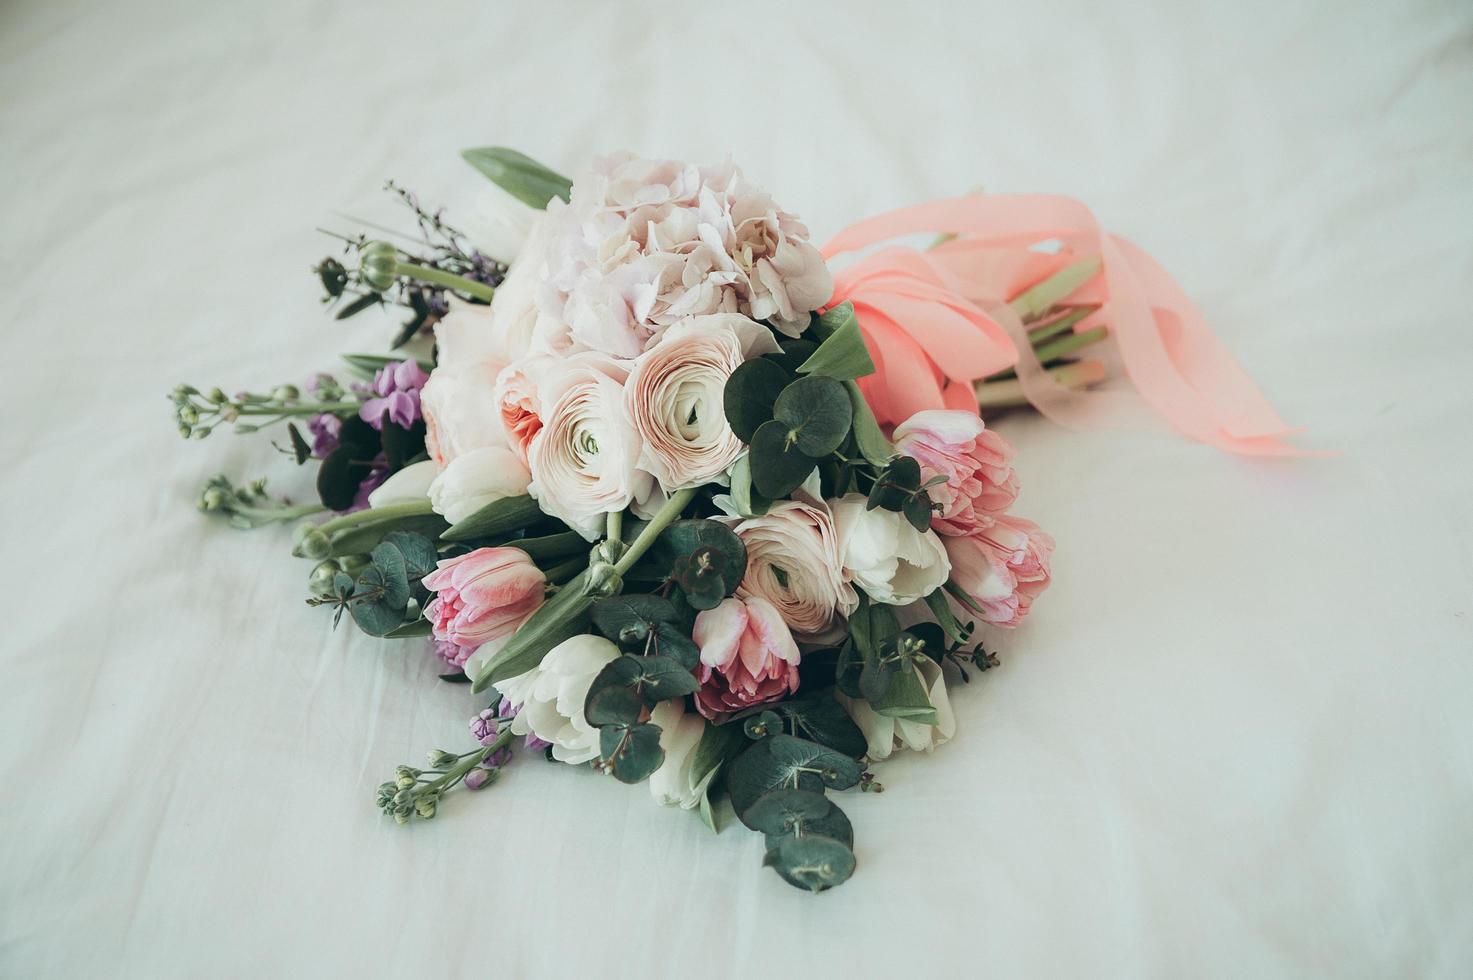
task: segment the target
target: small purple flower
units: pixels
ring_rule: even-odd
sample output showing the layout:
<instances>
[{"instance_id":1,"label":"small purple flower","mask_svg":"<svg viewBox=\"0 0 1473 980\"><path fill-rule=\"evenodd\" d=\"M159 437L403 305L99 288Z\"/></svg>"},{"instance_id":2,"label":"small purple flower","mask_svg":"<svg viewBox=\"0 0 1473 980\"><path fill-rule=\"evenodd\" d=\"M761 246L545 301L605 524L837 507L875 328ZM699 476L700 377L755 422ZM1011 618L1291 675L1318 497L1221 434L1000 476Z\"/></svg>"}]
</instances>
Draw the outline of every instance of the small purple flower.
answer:
<instances>
[{"instance_id":1,"label":"small purple flower","mask_svg":"<svg viewBox=\"0 0 1473 980\"><path fill-rule=\"evenodd\" d=\"M488 707L471 719L469 725L472 734L483 747L492 744L498 735L500 725L498 716Z\"/></svg>"},{"instance_id":2,"label":"small purple flower","mask_svg":"<svg viewBox=\"0 0 1473 980\"><path fill-rule=\"evenodd\" d=\"M384 413L388 412L389 420L402 428L409 429L421 418L420 390L430 377L413 359L387 364L377 372L371 386L372 397L360 406L359 417L377 430L382 427Z\"/></svg>"},{"instance_id":3,"label":"small purple flower","mask_svg":"<svg viewBox=\"0 0 1473 980\"><path fill-rule=\"evenodd\" d=\"M498 715L503 720L508 720L516 716L521 710L522 705L512 705L504 697L498 707ZM526 736L525 743L528 749L539 751L548 748L552 743L538 738L534 733L530 733Z\"/></svg>"},{"instance_id":4,"label":"small purple flower","mask_svg":"<svg viewBox=\"0 0 1473 980\"><path fill-rule=\"evenodd\" d=\"M319 459L325 459L339 444L339 436L342 424L340 418L330 414L319 414L311 418L308 423L308 429L313 438L312 447L312 455Z\"/></svg>"},{"instance_id":5,"label":"small purple flower","mask_svg":"<svg viewBox=\"0 0 1473 980\"><path fill-rule=\"evenodd\" d=\"M346 512L350 513L366 509L369 505L368 499L371 493L385 482L389 476L386 459L380 453L373 462L373 467L369 473L360 483L353 502Z\"/></svg>"},{"instance_id":6,"label":"small purple flower","mask_svg":"<svg viewBox=\"0 0 1473 980\"><path fill-rule=\"evenodd\" d=\"M449 665L462 668L469 658L480 647L476 646L464 646L449 640L435 639L432 643L432 647L436 655Z\"/></svg>"}]
</instances>

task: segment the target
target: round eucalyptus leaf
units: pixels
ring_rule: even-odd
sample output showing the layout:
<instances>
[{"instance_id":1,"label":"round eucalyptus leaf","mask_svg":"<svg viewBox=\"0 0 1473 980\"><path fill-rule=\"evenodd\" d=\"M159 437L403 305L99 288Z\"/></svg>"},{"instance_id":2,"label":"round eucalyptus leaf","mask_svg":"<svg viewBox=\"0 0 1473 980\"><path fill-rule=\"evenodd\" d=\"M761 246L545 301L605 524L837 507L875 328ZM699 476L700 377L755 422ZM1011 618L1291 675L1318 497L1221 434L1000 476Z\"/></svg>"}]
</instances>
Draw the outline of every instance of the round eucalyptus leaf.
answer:
<instances>
[{"instance_id":1,"label":"round eucalyptus leaf","mask_svg":"<svg viewBox=\"0 0 1473 980\"><path fill-rule=\"evenodd\" d=\"M614 596L596 601L591 608L591 618L599 632L625 649L642 651L657 623L677 621L679 615L670 601L660 596L635 594Z\"/></svg>"},{"instance_id":2,"label":"round eucalyptus leaf","mask_svg":"<svg viewBox=\"0 0 1473 980\"><path fill-rule=\"evenodd\" d=\"M654 552L670 568L679 557L691 556L705 547L721 555L724 573L740 578L746 567L746 549L739 536L722 522L702 518L693 518L674 521L657 539Z\"/></svg>"},{"instance_id":3,"label":"round eucalyptus leaf","mask_svg":"<svg viewBox=\"0 0 1473 980\"><path fill-rule=\"evenodd\" d=\"M836 807L823 793L791 788L778 788L765 793L746 811L747 824L754 830L776 837L789 834L806 832L808 823L827 816Z\"/></svg>"},{"instance_id":4,"label":"round eucalyptus leaf","mask_svg":"<svg viewBox=\"0 0 1473 980\"><path fill-rule=\"evenodd\" d=\"M397 605L389 600L391 588L379 566L375 565L364 570L355 583L349 609L355 623L366 633L373 636L385 636L400 626L404 618L404 611L408 598L407 584L401 589L393 589L393 597L403 597Z\"/></svg>"},{"instance_id":5,"label":"round eucalyptus leaf","mask_svg":"<svg viewBox=\"0 0 1473 980\"><path fill-rule=\"evenodd\" d=\"M800 834L784 833L765 833L765 846L770 850L780 845L783 838L787 836L808 836L812 835L828 837L839 841L852 849L854 839L852 826L846 814L829 800L830 808L826 814L802 821L802 829Z\"/></svg>"},{"instance_id":6,"label":"round eucalyptus leaf","mask_svg":"<svg viewBox=\"0 0 1473 980\"><path fill-rule=\"evenodd\" d=\"M844 789L857 784L862 770L855 760L823 745L784 734L776 734L754 743L733 762L728 771L727 784L732 803L742 823L747 824L745 811L769 790L784 787L821 792L823 788Z\"/></svg>"},{"instance_id":7,"label":"round eucalyptus leaf","mask_svg":"<svg viewBox=\"0 0 1473 980\"><path fill-rule=\"evenodd\" d=\"M391 545L399 550L405 560L407 573L414 578L421 578L435 570L438 562L438 554L434 543L425 535L403 530L396 530L386 534L381 543Z\"/></svg>"},{"instance_id":8,"label":"round eucalyptus leaf","mask_svg":"<svg viewBox=\"0 0 1473 980\"><path fill-rule=\"evenodd\" d=\"M634 725L609 725L602 727L600 733L601 767L620 781L626 783L638 783L656 771L664 761L664 752L659 743L661 729L655 725L647 723Z\"/></svg>"},{"instance_id":9,"label":"round eucalyptus leaf","mask_svg":"<svg viewBox=\"0 0 1473 980\"><path fill-rule=\"evenodd\" d=\"M807 889L816 893L841 884L852 875L856 862L852 850L842 842L832 838L814 835L799 837L786 837L775 847L768 852L764 862L774 868L784 880L795 887Z\"/></svg>"},{"instance_id":10,"label":"round eucalyptus leaf","mask_svg":"<svg viewBox=\"0 0 1473 980\"><path fill-rule=\"evenodd\" d=\"M892 460L884 472L887 480L902 489L908 491L913 491L919 489L921 484L921 471L918 461L913 457L901 455Z\"/></svg>"},{"instance_id":11,"label":"round eucalyptus leaf","mask_svg":"<svg viewBox=\"0 0 1473 980\"><path fill-rule=\"evenodd\" d=\"M390 543L380 543L370 554L371 565L381 573L383 593L383 600L386 605L401 610L406 606L410 597L410 590L407 563L403 554L396 546Z\"/></svg>"},{"instance_id":12,"label":"round eucalyptus leaf","mask_svg":"<svg viewBox=\"0 0 1473 980\"><path fill-rule=\"evenodd\" d=\"M932 502L927 494L923 492L919 492L908 498L903 507L903 513L907 520L916 530L924 532L929 529L933 511Z\"/></svg>"},{"instance_id":13,"label":"round eucalyptus leaf","mask_svg":"<svg viewBox=\"0 0 1473 980\"><path fill-rule=\"evenodd\" d=\"M636 657L624 655L605 666L594 679L585 698L584 715L591 725L635 724L646 706L641 694L634 685L634 678L640 673Z\"/></svg>"},{"instance_id":14,"label":"round eucalyptus leaf","mask_svg":"<svg viewBox=\"0 0 1473 980\"><path fill-rule=\"evenodd\" d=\"M834 697L831 687L782 704L792 720L797 734L856 759L865 754L868 746L863 732Z\"/></svg>"},{"instance_id":15,"label":"round eucalyptus leaf","mask_svg":"<svg viewBox=\"0 0 1473 980\"><path fill-rule=\"evenodd\" d=\"M787 427L789 436L798 449L808 457L815 459L830 455L842 445L852 426L853 414L849 397L842 383L830 377L819 375L802 377L786 387L773 405L773 418Z\"/></svg>"},{"instance_id":16,"label":"round eucalyptus leaf","mask_svg":"<svg viewBox=\"0 0 1473 980\"><path fill-rule=\"evenodd\" d=\"M660 655L674 660L681 664L687 671L692 670L699 664L699 649L691 637L677 623L661 622L655 626L655 647Z\"/></svg>"},{"instance_id":17,"label":"round eucalyptus leaf","mask_svg":"<svg viewBox=\"0 0 1473 980\"><path fill-rule=\"evenodd\" d=\"M743 723L743 731L746 737L755 741L782 731L782 721L778 714L770 710L764 710L758 714L747 718Z\"/></svg>"},{"instance_id":18,"label":"round eucalyptus leaf","mask_svg":"<svg viewBox=\"0 0 1473 980\"><path fill-rule=\"evenodd\" d=\"M774 403L792 378L791 373L775 362L765 358L755 358L739 366L728 379L723 392L724 409L728 423L739 439L749 443L755 431L759 426L773 417Z\"/></svg>"},{"instance_id":19,"label":"round eucalyptus leaf","mask_svg":"<svg viewBox=\"0 0 1473 980\"><path fill-rule=\"evenodd\" d=\"M758 428L750 444L750 451L753 486L760 495L769 499L784 498L802 484L815 467L815 461L801 451L796 442L789 439L790 429L787 424L774 420L765 423Z\"/></svg>"}]
</instances>

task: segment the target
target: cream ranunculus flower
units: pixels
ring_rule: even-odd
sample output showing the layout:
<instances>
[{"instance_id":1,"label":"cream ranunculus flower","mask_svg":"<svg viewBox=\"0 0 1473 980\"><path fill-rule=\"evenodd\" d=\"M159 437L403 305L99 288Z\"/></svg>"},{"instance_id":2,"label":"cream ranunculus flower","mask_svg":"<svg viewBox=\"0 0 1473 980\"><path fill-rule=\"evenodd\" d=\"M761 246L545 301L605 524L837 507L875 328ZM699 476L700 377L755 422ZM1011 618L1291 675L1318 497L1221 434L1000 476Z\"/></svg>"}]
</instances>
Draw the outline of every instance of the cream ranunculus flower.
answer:
<instances>
[{"instance_id":1,"label":"cream ranunculus flower","mask_svg":"<svg viewBox=\"0 0 1473 980\"><path fill-rule=\"evenodd\" d=\"M521 706L512 722L512 732L518 735L532 735L552 744L552 757L571 764L580 764L599 757L599 729L588 723L584 715L584 702L594 679L603 668L619 656L617 646L600 636L583 634L568 639L548 652L538 666L527 672L496 683L496 688L509 703Z\"/></svg>"},{"instance_id":2,"label":"cream ranunculus flower","mask_svg":"<svg viewBox=\"0 0 1473 980\"><path fill-rule=\"evenodd\" d=\"M931 530L917 531L901 513L882 509L867 510L867 498L857 493L829 502L840 541L841 563L845 574L874 601L894 605L907 605L928 595L947 581L951 566L946 550L937 535Z\"/></svg>"},{"instance_id":3,"label":"cream ranunculus flower","mask_svg":"<svg viewBox=\"0 0 1473 980\"><path fill-rule=\"evenodd\" d=\"M661 805L691 809L698 805L708 782L716 774L714 769L698 781L692 770L696 749L705 731L706 724L701 715L685 711L682 699L660 701L652 710L650 720L661 729L660 744L665 753L663 764L649 778L650 792Z\"/></svg>"},{"instance_id":4,"label":"cream ranunculus flower","mask_svg":"<svg viewBox=\"0 0 1473 980\"><path fill-rule=\"evenodd\" d=\"M545 512L562 520L591 541L603 532L605 514L623 509L651 493L652 478L638 467L642 442L626 412L623 386L627 370L612 358L591 351L570 355L549 366L542 376L543 427L528 449L532 481L527 489Z\"/></svg>"},{"instance_id":5,"label":"cream ranunculus flower","mask_svg":"<svg viewBox=\"0 0 1473 980\"><path fill-rule=\"evenodd\" d=\"M864 699L852 699L837 691L835 695L864 734L867 742L867 755L874 762L888 758L894 750L901 748L928 752L950 740L955 734L956 726L941 666L928 658L923 658L914 668L936 711L937 719L935 725L894 718L879 714Z\"/></svg>"},{"instance_id":6,"label":"cream ranunculus flower","mask_svg":"<svg viewBox=\"0 0 1473 980\"><path fill-rule=\"evenodd\" d=\"M845 618L858 606L858 594L842 572L839 539L828 505L800 487L791 499L772 503L765 514L740 518L730 497L718 495L713 501L731 516L726 522L746 546L748 562L745 574L735 593L740 598L756 596L771 602L800 641L825 642L836 637Z\"/></svg>"},{"instance_id":7,"label":"cream ranunculus flower","mask_svg":"<svg viewBox=\"0 0 1473 980\"><path fill-rule=\"evenodd\" d=\"M509 497L526 494L530 476L520 460L508 448L493 446L474 450L457 456L436 476L427 491L433 510L452 524L458 523L490 503Z\"/></svg>"},{"instance_id":8,"label":"cream ranunculus flower","mask_svg":"<svg viewBox=\"0 0 1473 980\"><path fill-rule=\"evenodd\" d=\"M669 327L657 345L637 359L624 390L628 414L643 441L639 465L668 491L720 481L744 447L726 421L723 398L725 385L733 372L747 360L781 350L768 329L740 314L714 314L689 318Z\"/></svg>"}]
</instances>

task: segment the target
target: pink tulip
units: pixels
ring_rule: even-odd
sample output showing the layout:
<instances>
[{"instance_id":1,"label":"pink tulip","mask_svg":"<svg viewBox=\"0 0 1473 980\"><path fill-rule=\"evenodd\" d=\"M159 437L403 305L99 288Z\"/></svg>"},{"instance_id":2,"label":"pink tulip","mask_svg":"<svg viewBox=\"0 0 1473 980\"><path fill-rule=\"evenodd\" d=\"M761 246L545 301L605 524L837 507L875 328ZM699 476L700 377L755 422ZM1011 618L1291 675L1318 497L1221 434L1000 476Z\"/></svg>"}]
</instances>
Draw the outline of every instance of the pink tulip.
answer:
<instances>
[{"instance_id":1,"label":"pink tulip","mask_svg":"<svg viewBox=\"0 0 1473 980\"><path fill-rule=\"evenodd\" d=\"M992 524L965 536L943 538L952 564L952 578L982 611L982 619L991 625L1008 628L1017 627L1029 611L1033 601L1050 583L1050 559L1054 546L1054 540L1029 520L1000 514Z\"/></svg>"},{"instance_id":2,"label":"pink tulip","mask_svg":"<svg viewBox=\"0 0 1473 980\"><path fill-rule=\"evenodd\" d=\"M438 562L437 569L424 578L424 585L437 594L425 609L435 639L470 648L509 638L526 618L542 604L546 585L545 577L525 552L512 547L480 548L465 555Z\"/></svg>"},{"instance_id":3,"label":"pink tulip","mask_svg":"<svg viewBox=\"0 0 1473 980\"><path fill-rule=\"evenodd\" d=\"M1011 465L1014 449L1000 434L989 430L975 411L930 410L917 413L893 431L897 450L918 460L924 481L943 476L947 482L929 488L932 501L941 505L941 511L932 518L932 528L943 535L967 535L986 525L1010 507L1019 492Z\"/></svg>"},{"instance_id":4,"label":"pink tulip","mask_svg":"<svg viewBox=\"0 0 1473 980\"><path fill-rule=\"evenodd\" d=\"M703 716L719 723L732 713L756 704L778 700L797 690L800 653L789 629L776 608L765 599L751 596L745 600L730 597L715 608L701 612L694 621L693 638L701 650L698 676L703 686L695 694L696 707Z\"/></svg>"}]
</instances>

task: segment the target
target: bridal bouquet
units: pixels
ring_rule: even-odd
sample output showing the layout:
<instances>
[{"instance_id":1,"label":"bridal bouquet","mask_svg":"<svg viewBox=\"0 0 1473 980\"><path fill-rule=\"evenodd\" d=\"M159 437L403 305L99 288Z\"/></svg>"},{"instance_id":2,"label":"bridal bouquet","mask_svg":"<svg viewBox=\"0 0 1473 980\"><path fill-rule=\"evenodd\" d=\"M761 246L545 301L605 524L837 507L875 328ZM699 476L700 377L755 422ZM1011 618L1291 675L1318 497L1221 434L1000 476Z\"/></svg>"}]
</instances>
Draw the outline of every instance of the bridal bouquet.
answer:
<instances>
[{"instance_id":1,"label":"bridal bouquet","mask_svg":"<svg viewBox=\"0 0 1473 980\"><path fill-rule=\"evenodd\" d=\"M241 527L298 519L294 554L314 561L308 600L378 638L426 637L448 672L476 695L467 751L435 750L425 767L403 765L378 790L378 806L400 823L434 816L448 790L490 786L518 746L648 787L659 803L695 809L714 830L725 799L741 824L763 835L765 860L789 884L818 891L846 881L855 867L853 831L830 791L881 789L870 767L901 749L930 751L955 735L949 686L993 665L987 631L1018 627L1049 583L1053 539L1015 511L1014 449L978 413L1029 403L1069 424L1084 417L1094 384L1122 374L1183 433L1238 452L1286 452L1283 424L1221 350L1172 281L1139 249L1100 230L1085 208L1065 198L969 196L862 221L818 249L804 224L730 163L708 166L613 155L570 181L515 151L487 147L464 155L501 190L500 256L391 183L415 219L416 233L396 241L353 234L315 270L339 317L399 307L406 317L387 354L346 354L347 373L235 395L183 385L172 394L181 435L203 437L222 424L247 433L285 422L281 451L315 470L317 501L299 504L269 496L263 481L210 480L198 503ZM839 254L922 232L933 238L919 247L888 246L840 268Z\"/></svg>"}]
</instances>

